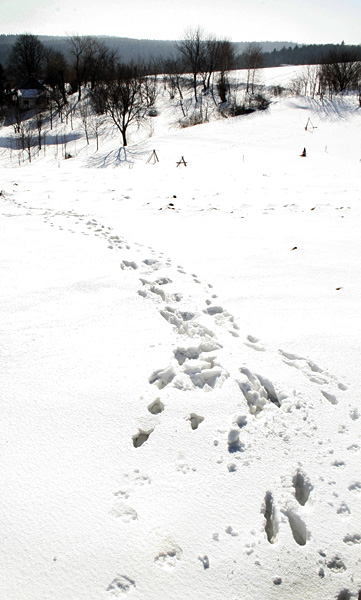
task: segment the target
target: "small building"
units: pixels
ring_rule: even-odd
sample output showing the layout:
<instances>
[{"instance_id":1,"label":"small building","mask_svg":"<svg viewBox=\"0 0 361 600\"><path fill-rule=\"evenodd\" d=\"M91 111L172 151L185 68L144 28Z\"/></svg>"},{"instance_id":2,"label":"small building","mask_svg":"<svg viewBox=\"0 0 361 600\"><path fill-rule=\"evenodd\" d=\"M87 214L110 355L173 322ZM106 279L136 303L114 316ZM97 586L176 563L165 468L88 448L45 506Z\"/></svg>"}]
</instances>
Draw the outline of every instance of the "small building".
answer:
<instances>
[{"instance_id":1,"label":"small building","mask_svg":"<svg viewBox=\"0 0 361 600\"><path fill-rule=\"evenodd\" d=\"M20 107L26 110L32 109L39 105L45 98L47 93L45 86L33 77L28 77L18 86L13 90L12 95L18 103Z\"/></svg>"}]
</instances>

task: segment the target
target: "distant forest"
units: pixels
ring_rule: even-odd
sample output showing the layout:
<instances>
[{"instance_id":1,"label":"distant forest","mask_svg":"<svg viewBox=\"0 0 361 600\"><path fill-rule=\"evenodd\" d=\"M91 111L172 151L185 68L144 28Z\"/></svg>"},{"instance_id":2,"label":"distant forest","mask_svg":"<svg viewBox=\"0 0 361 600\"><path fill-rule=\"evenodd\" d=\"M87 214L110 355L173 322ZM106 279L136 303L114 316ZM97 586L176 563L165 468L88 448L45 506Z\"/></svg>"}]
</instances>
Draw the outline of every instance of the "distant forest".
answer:
<instances>
[{"instance_id":1,"label":"distant forest","mask_svg":"<svg viewBox=\"0 0 361 600\"><path fill-rule=\"evenodd\" d=\"M354 59L355 60L361 60L361 45L354 46L342 44L335 45L333 44L317 45L304 45L300 46L296 45L287 47L285 45L283 48L269 52L264 52L263 57L263 63L265 67L274 67L282 65L304 65L321 64L324 58L334 51L347 50Z\"/></svg>"},{"instance_id":2,"label":"distant forest","mask_svg":"<svg viewBox=\"0 0 361 600\"><path fill-rule=\"evenodd\" d=\"M268 68L287 64L301 65L321 63L323 58L332 50L341 48L351 50L353 55L357 60L361 60L361 45L355 46L325 44L299 45L289 42L259 42L263 52L263 65ZM128 38L97 36L109 49L117 50L120 59L123 63L138 62L145 62L165 60L178 57L177 41L143 40ZM66 37L37 36L45 46L60 51L67 57L69 49ZM12 46L17 39L17 35L0 35L0 64L6 67ZM233 44L237 61L236 67L244 68L242 54L250 42L234 42Z\"/></svg>"}]
</instances>

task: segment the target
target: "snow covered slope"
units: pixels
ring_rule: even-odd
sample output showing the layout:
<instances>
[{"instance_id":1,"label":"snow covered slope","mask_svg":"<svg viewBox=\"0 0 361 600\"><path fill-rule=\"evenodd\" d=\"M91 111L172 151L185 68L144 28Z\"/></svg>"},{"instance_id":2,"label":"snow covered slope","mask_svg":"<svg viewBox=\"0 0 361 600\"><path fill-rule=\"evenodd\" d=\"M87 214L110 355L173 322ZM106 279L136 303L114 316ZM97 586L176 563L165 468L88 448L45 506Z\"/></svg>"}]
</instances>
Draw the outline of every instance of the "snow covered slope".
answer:
<instances>
[{"instance_id":1,"label":"snow covered slope","mask_svg":"<svg viewBox=\"0 0 361 600\"><path fill-rule=\"evenodd\" d=\"M361 354L360 205L360 115L355 98L338 99L332 104L291 97L278 100L265 112L181 130L171 126L175 116L163 100L150 137L129 147L127 163L116 161L118 138L107 135L97 152L84 146L78 157L64 161L48 150L47 155L19 168L4 150L0 201L1 353L1 555L0 596L2 600L109 600L123 598L146 600L316 600L359 598L361 587L361 503L360 358ZM146 163L155 148L160 161ZM183 155L188 166L175 166ZM314 128L304 129L310 117ZM299 157L306 146L307 158Z\"/></svg>"}]
</instances>

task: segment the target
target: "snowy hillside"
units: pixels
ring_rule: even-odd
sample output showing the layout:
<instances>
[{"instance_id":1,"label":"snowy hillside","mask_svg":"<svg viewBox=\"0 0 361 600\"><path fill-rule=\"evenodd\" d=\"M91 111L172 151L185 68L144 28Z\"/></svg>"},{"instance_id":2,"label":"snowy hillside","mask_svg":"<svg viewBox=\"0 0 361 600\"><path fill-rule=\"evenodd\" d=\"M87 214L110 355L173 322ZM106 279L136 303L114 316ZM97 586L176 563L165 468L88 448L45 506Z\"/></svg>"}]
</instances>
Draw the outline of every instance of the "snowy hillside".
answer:
<instances>
[{"instance_id":1,"label":"snowy hillside","mask_svg":"<svg viewBox=\"0 0 361 600\"><path fill-rule=\"evenodd\" d=\"M321 105L318 101L287 95L274 99L269 110L183 129L176 127L175 107L163 93L156 102L159 115L132 136L125 160L118 136L104 124L97 153L93 136L88 147L78 119L66 149L74 157L66 161L54 141L56 132L48 133L49 146L30 164L7 149L10 130L1 128L0 264L1 342L1 552L0 599L5 600L260 600L323 600L361 598L361 395L360 391L361 317L360 111L356 97L348 96ZM270 85L285 84L293 69L269 70ZM159 162L150 159L155 149Z\"/></svg>"}]
</instances>

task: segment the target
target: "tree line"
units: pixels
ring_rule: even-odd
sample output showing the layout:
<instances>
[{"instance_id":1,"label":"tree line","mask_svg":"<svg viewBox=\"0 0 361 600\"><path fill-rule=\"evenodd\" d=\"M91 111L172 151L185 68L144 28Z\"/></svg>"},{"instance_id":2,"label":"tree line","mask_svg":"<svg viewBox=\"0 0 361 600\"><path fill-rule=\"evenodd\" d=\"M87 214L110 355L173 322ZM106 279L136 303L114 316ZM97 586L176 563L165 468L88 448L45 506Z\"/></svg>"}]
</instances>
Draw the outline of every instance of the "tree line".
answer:
<instances>
[{"instance_id":1,"label":"tree line","mask_svg":"<svg viewBox=\"0 0 361 600\"><path fill-rule=\"evenodd\" d=\"M328 60L330 56L341 51L345 51L356 60L361 61L361 45L347 45L342 42L341 44L317 44L305 45L285 46L281 49L263 53L263 61L265 67L276 67L284 64L289 65L313 65L320 64Z\"/></svg>"},{"instance_id":2,"label":"tree line","mask_svg":"<svg viewBox=\"0 0 361 600\"><path fill-rule=\"evenodd\" d=\"M162 74L164 89L168 90L170 98L178 98L182 113L185 120L189 111L189 88L193 93L193 103L201 108L198 112L203 122L202 99L207 94L217 106L226 102L230 91L229 72L236 67L237 58L230 40L220 40L204 33L201 28L187 30L184 38L176 44L176 57L164 60L124 64L116 51L97 38L74 35L67 38L67 54L44 46L37 36L30 34L19 35L13 45L5 68L0 65L0 99L3 115L20 130L22 108L13 92L27 79L39 80L47 87L46 104L38 105L39 111L50 110L50 119L54 108L61 114L65 111L69 96L76 93L80 109L85 91L93 112L98 115L106 115L120 131L123 145L127 146L127 131L130 123L142 121L154 105L157 92L157 79Z\"/></svg>"},{"instance_id":3,"label":"tree line","mask_svg":"<svg viewBox=\"0 0 361 600\"><path fill-rule=\"evenodd\" d=\"M257 85L257 71L267 65L267 60L260 44L248 44L241 55L236 55L233 44L228 39L220 39L204 33L201 28L187 30L183 38L177 43L175 56L165 60L124 63L115 48L110 48L99 38L75 35L67 37L67 53L45 46L36 35L22 34L17 37L12 47L6 66L0 65L0 104L2 117L12 124L23 148L31 146L31 135L24 125L26 111L19 102L14 91L25 80L31 78L42 82L47 90L34 113L33 127L38 131L37 137L40 149L43 125L46 113L52 130L53 115L57 113L61 120L71 118L76 108L83 124L88 144L90 128L95 132L98 147L99 123L109 119L118 130L124 147L128 142L128 129L131 124L141 124L147 117L156 115L155 103L161 81L165 92L172 100L176 99L182 114L181 125L186 126L207 121L210 103L217 107L224 116L232 116L267 107L268 102ZM316 75L313 71L293 85L298 94L311 86L314 94L336 93L354 89L361 90L360 56L355 49L343 44L331 47L322 59ZM231 71L240 67L245 70L244 99L241 104L237 103ZM67 107L71 97L73 102L69 110ZM74 93L77 99L74 105Z\"/></svg>"}]
</instances>

